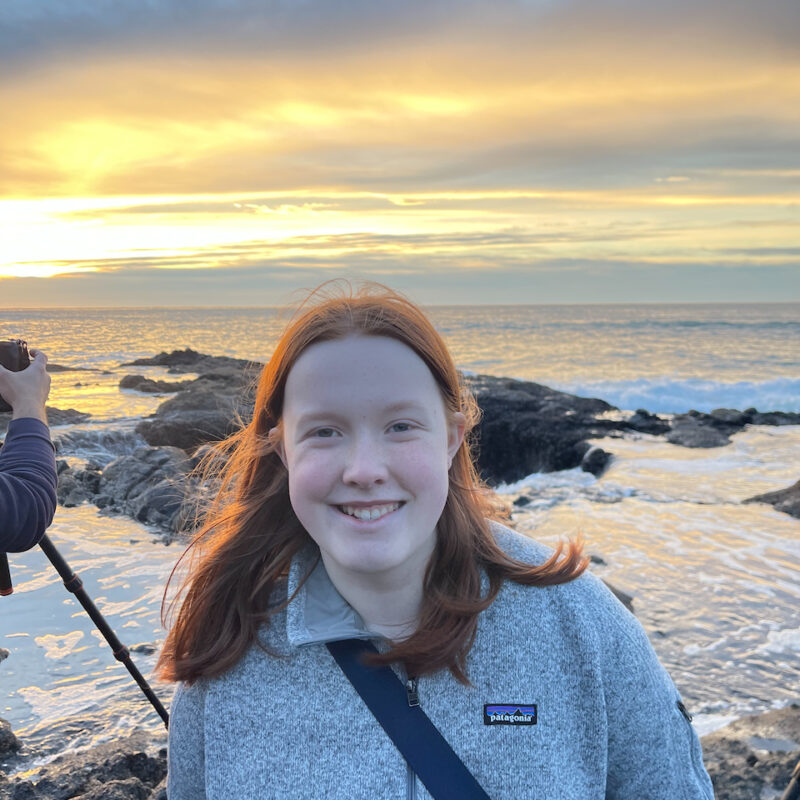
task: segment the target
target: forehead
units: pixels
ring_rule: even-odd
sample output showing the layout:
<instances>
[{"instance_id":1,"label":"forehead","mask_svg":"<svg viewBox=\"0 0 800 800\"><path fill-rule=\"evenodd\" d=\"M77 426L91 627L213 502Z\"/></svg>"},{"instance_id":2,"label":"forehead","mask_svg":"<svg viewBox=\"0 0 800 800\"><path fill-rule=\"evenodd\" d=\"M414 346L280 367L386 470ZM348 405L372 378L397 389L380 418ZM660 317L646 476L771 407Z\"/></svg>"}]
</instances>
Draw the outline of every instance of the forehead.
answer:
<instances>
[{"instance_id":1,"label":"forehead","mask_svg":"<svg viewBox=\"0 0 800 800\"><path fill-rule=\"evenodd\" d=\"M355 335L340 339L315 343L304 351L289 372L284 395L284 416L290 416L334 405L357 409L375 405L396 406L405 403L443 408L443 399L435 379L425 363L410 347L391 337Z\"/></svg>"}]
</instances>

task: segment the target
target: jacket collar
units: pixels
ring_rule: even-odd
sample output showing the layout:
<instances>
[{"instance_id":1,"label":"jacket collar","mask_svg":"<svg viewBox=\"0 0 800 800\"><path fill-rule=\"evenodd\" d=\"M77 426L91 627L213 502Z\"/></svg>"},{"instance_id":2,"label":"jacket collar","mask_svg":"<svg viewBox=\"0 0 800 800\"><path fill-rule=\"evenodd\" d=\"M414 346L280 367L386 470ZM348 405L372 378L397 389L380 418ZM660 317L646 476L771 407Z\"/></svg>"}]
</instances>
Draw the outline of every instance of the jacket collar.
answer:
<instances>
[{"instance_id":1,"label":"jacket collar","mask_svg":"<svg viewBox=\"0 0 800 800\"><path fill-rule=\"evenodd\" d=\"M309 543L292 561L289 572L287 589L289 597L298 592L288 605L286 616L287 636L291 646L300 646L349 639L369 639L378 637L367 630L361 617L344 599L336 589L328 576L316 545ZM310 576L299 586L310 569Z\"/></svg>"}]
</instances>

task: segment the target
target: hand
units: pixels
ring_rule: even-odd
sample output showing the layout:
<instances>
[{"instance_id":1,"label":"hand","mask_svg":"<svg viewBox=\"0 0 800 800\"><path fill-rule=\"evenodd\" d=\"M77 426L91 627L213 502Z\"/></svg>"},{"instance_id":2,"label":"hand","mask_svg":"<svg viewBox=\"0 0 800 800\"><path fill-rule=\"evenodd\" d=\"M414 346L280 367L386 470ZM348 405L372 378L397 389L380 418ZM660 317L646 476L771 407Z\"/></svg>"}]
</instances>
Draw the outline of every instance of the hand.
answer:
<instances>
[{"instance_id":1,"label":"hand","mask_svg":"<svg viewBox=\"0 0 800 800\"><path fill-rule=\"evenodd\" d=\"M49 394L51 380L46 370L47 356L41 351L32 348L29 352L31 357L31 362L29 366L20 372L13 372L0 365L0 394L12 408L12 419L30 417L38 419L47 424L45 405Z\"/></svg>"}]
</instances>

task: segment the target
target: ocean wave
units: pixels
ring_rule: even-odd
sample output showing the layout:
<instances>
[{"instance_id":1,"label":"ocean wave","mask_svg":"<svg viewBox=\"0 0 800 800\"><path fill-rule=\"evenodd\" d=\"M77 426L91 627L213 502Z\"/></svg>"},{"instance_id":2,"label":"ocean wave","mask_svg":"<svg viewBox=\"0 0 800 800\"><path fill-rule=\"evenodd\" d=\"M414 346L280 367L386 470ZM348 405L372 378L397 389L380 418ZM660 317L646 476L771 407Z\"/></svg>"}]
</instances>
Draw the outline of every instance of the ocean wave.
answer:
<instances>
[{"instance_id":1,"label":"ocean wave","mask_svg":"<svg viewBox=\"0 0 800 800\"><path fill-rule=\"evenodd\" d=\"M633 410L642 408L654 413L684 413L692 409L707 413L717 408L730 408L742 410L755 407L760 411L800 412L800 378L783 378L761 381L718 382L700 379L677 379L666 377L615 381L596 381L549 384L554 388L580 396L600 398L622 409Z\"/></svg>"}]
</instances>

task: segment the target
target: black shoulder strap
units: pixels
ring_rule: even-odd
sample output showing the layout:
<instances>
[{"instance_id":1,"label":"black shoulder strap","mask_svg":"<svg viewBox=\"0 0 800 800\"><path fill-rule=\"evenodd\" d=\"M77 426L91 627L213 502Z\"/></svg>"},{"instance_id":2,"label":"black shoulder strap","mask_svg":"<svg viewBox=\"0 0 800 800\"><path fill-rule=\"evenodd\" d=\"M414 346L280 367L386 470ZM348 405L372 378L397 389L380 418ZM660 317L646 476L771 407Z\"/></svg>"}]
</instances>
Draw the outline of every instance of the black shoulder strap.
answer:
<instances>
[{"instance_id":1,"label":"black shoulder strap","mask_svg":"<svg viewBox=\"0 0 800 800\"><path fill-rule=\"evenodd\" d=\"M362 654L378 652L373 645L365 641L351 639L326 644L329 651L385 731L432 796L438 800L490 800L488 796L421 708L409 706L405 687L389 667L373 667L362 663Z\"/></svg>"}]
</instances>

